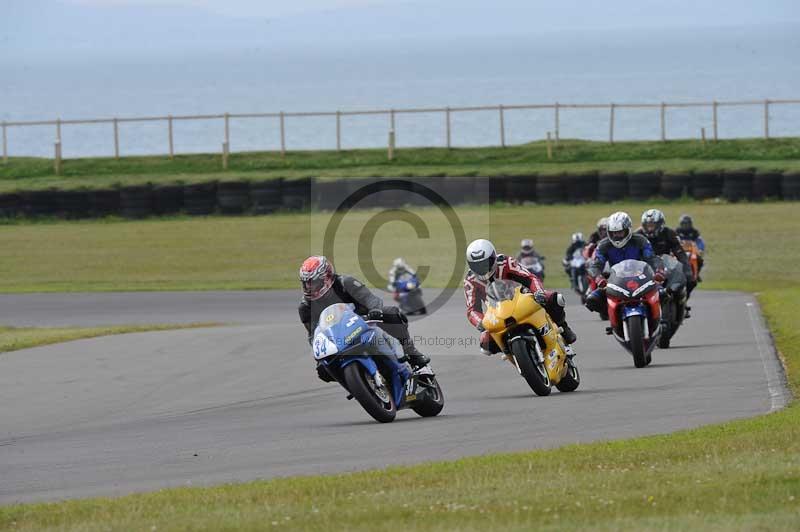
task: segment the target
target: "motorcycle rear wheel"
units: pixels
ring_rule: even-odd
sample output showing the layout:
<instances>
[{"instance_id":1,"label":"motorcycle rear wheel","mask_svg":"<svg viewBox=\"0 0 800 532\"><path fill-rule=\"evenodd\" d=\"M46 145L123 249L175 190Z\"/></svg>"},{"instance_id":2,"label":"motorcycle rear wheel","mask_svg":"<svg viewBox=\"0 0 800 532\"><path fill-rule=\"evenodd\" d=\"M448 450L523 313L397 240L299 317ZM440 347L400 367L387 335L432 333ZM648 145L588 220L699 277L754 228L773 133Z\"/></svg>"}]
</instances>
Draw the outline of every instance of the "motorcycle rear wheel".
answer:
<instances>
[{"instance_id":1,"label":"motorcycle rear wheel","mask_svg":"<svg viewBox=\"0 0 800 532\"><path fill-rule=\"evenodd\" d=\"M374 388L374 382L372 377L360 363L352 363L344 368L344 378L349 391L367 412L371 416L377 421L383 423L387 423L393 421L396 416L396 406L390 390L385 387L385 399L380 398Z\"/></svg>"},{"instance_id":2,"label":"motorcycle rear wheel","mask_svg":"<svg viewBox=\"0 0 800 532\"><path fill-rule=\"evenodd\" d=\"M633 356L634 364L636 368L644 368L648 363L644 347L643 320L641 316L635 316L627 320L628 328L628 335L631 352Z\"/></svg>"},{"instance_id":3,"label":"motorcycle rear wheel","mask_svg":"<svg viewBox=\"0 0 800 532\"><path fill-rule=\"evenodd\" d=\"M420 377L421 383L423 378L425 383L421 385L426 388L425 399L412 407L413 411L422 417L433 417L439 414L443 408L444 404L444 396L437 379L433 376Z\"/></svg>"},{"instance_id":4,"label":"motorcycle rear wheel","mask_svg":"<svg viewBox=\"0 0 800 532\"><path fill-rule=\"evenodd\" d=\"M512 343L511 348L513 354L517 365L521 373L533 391L539 396L548 396L551 392L551 382L545 368L538 361L534 361L534 357L537 357L535 349L531 347L527 341L517 341Z\"/></svg>"}]
</instances>

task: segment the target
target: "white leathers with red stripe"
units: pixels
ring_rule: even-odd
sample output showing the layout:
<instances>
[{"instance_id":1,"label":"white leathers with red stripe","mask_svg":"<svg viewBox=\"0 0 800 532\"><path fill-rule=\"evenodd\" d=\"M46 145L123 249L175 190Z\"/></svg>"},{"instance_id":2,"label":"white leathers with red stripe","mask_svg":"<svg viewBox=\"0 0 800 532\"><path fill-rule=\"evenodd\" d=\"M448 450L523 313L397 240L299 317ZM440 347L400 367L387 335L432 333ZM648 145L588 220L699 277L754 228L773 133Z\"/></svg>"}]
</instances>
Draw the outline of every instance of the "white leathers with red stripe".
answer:
<instances>
[{"instance_id":1,"label":"white leathers with red stripe","mask_svg":"<svg viewBox=\"0 0 800 532\"><path fill-rule=\"evenodd\" d=\"M538 278L516 262L513 258L503 255L497 255L497 271L494 278L485 281L481 280L470 271L464 281L464 287L468 320L476 328L482 322L487 286L495 279L505 279L515 281L527 287L533 292L545 289Z\"/></svg>"}]
</instances>

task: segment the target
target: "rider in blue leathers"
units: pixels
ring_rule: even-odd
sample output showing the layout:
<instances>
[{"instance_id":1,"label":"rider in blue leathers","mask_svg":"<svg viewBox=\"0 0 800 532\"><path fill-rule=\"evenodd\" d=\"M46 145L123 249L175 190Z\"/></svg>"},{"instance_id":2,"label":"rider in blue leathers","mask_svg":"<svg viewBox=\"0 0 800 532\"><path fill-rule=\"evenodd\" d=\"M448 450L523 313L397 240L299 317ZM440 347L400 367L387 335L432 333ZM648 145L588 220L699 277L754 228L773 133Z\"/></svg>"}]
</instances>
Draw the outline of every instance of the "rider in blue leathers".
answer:
<instances>
[{"instance_id":1,"label":"rider in blue leathers","mask_svg":"<svg viewBox=\"0 0 800 532\"><path fill-rule=\"evenodd\" d=\"M605 296L605 286L607 282L602 272L607 262L611 266L623 261L631 259L647 262L656 272L654 279L658 282L664 282L664 277L661 261L655 254L649 241L644 235L633 232L631 218L626 212L617 212L608 217L608 236L599 243L596 250L594 260L589 263L588 272L594 278L598 288L588 296L585 305L590 311L603 313L607 304Z\"/></svg>"}]
</instances>

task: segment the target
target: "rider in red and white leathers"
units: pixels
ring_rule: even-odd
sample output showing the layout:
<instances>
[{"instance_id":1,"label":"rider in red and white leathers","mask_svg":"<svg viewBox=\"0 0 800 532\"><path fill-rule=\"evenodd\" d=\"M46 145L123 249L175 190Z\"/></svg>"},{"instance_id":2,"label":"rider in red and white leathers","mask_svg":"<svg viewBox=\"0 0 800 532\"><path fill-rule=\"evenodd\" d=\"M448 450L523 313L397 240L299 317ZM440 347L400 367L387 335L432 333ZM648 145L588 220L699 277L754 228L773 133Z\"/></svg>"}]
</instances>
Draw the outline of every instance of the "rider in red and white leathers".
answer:
<instances>
[{"instance_id":1,"label":"rider in red and white leathers","mask_svg":"<svg viewBox=\"0 0 800 532\"><path fill-rule=\"evenodd\" d=\"M544 289L542 283L537 277L521 266L511 257L497 254L493 245L488 240L480 239L471 243L467 249L467 260L470 270L464 279L464 287L468 321L481 332L480 347L485 354L497 353L499 348L482 326L487 286L496 279L507 279L521 284L532 292L536 300L563 330L562 336L567 344L573 343L578 339L567 323L564 307L565 303L563 296L557 292Z\"/></svg>"}]
</instances>

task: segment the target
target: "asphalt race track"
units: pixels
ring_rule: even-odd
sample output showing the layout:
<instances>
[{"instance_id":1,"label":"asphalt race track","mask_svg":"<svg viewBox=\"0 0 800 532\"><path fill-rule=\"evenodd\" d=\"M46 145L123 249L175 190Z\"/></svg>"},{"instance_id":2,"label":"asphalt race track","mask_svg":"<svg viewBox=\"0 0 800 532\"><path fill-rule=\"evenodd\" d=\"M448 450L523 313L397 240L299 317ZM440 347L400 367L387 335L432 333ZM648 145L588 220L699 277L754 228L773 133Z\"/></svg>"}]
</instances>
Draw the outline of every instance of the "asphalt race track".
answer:
<instances>
[{"instance_id":1,"label":"asphalt race track","mask_svg":"<svg viewBox=\"0 0 800 532\"><path fill-rule=\"evenodd\" d=\"M0 354L0 504L127 493L173 486L200 485L293 475L339 472L385 466L665 432L764 413L784 405L787 395L774 350L752 297L747 294L698 292L693 300L694 316L675 337L672 350L655 350L651 367L635 370L630 357L603 332L604 324L572 301L568 316L579 337L577 360L584 380L576 393L536 397L508 362L478 354L473 330L467 325L460 292L436 313L411 324L421 349L431 354L446 397L446 407L439 418L425 419L403 410L393 424L376 424L338 385L319 382L296 312L297 292L194 293L0 295L0 323L21 326L91 325L121 323L225 322L231 326L104 337Z\"/></svg>"}]
</instances>

